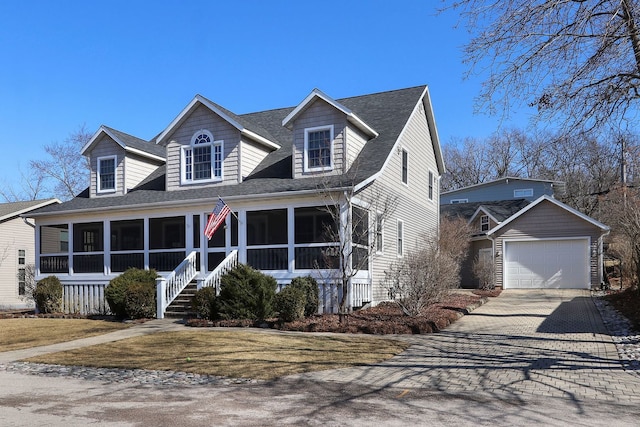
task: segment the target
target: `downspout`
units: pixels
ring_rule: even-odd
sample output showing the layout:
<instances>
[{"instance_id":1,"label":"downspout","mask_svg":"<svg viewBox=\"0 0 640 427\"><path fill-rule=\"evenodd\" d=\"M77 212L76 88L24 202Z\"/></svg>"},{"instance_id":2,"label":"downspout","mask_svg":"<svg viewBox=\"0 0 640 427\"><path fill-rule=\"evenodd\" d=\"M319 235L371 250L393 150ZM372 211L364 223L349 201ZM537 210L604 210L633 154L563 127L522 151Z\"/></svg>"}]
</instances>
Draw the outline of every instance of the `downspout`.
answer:
<instances>
[{"instance_id":1,"label":"downspout","mask_svg":"<svg viewBox=\"0 0 640 427\"><path fill-rule=\"evenodd\" d=\"M497 266L496 268L498 255L496 252L496 247L495 238L491 236L487 235L487 238L491 241L492 245L492 258L494 265L494 278L493 276L494 284L494 289L497 283ZM502 283L502 289L504 289L504 280Z\"/></svg>"},{"instance_id":2,"label":"downspout","mask_svg":"<svg viewBox=\"0 0 640 427\"><path fill-rule=\"evenodd\" d=\"M28 220L29 219L25 217L21 218L23 219L24 223L28 225L34 229L36 228L35 224L30 223Z\"/></svg>"}]
</instances>

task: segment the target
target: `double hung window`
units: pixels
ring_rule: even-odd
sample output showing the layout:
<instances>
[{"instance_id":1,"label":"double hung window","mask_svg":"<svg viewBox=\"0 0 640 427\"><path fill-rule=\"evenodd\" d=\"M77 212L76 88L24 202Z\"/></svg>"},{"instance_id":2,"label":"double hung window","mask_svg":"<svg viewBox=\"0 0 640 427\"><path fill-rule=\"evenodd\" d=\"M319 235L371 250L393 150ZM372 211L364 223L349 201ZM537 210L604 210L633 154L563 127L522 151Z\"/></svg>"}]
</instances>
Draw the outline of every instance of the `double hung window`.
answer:
<instances>
[{"instance_id":1,"label":"double hung window","mask_svg":"<svg viewBox=\"0 0 640 427\"><path fill-rule=\"evenodd\" d=\"M191 145L182 148L182 164L183 170L182 177L183 183L187 183L213 181L218 181L222 179L223 169L223 141L215 141L211 133L205 130L201 130L192 137Z\"/></svg>"},{"instance_id":2,"label":"double hung window","mask_svg":"<svg viewBox=\"0 0 640 427\"><path fill-rule=\"evenodd\" d=\"M334 167L332 162L333 154L333 126L321 127L305 129L304 152L304 171L325 171L330 170Z\"/></svg>"},{"instance_id":3,"label":"double hung window","mask_svg":"<svg viewBox=\"0 0 640 427\"><path fill-rule=\"evenodd\" d=\"M97 159L97 178L98 192L111 192L116 191L116 156L111 156L107 157L101 157Z\"/></svg>"}]
</instances>

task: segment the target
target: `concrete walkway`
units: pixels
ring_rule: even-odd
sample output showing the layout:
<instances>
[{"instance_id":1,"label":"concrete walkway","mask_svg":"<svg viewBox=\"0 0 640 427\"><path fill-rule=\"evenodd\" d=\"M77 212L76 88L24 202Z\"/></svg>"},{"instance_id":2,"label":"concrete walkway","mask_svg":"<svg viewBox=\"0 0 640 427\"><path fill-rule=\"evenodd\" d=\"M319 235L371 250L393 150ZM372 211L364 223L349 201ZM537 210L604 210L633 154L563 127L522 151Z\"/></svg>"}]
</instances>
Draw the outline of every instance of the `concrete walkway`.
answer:
<instances>
[{"instance_id":1,"label":"concrete walkway","mask_svg":"<svg viewBox=\"0 0 640 427\"><path fill-rule=\"evenodd\" d=\"M127 328L101 335L70 341L45 346L35 347L6 352L0 352L0 364L3 364L45 354L75 349L110 342L118 341L124 339L158 332L162 332L178 330L184 330L185 326L174 319L157 319L138 324Z\"/></svg>"},{"instance_id":2,"label":"concrete walkway","mask_svg":"<svg viewBox=\"0 0 640 427\"><path fill-rule=\"evenodd\" d=\"M615 347L588 292L579 290L508 290L455 323L442 332L428 335L406 337L413 345L404 353L375 366L311 373L297 376L301 379L349 383L359 383L375 387L433 390L452 395L469 393L490 398L523 400L528 396L562 397L578 401L585 399L640 402L640 376L623 370Z\"/></svg>"}]
</instances>

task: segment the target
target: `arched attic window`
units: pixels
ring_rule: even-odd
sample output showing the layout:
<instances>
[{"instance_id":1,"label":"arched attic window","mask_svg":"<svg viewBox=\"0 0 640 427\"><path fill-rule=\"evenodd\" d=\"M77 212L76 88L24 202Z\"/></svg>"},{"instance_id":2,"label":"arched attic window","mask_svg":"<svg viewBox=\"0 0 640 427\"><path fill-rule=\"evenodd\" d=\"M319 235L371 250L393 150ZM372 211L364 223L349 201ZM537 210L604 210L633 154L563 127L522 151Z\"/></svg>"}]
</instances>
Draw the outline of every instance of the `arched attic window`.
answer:
<instances>
[{"instance_id":1,"label":"arched attic window","mask_svg":"<svg viewBox=\"0 0 640 427\"><path fill-rule=\"evenodd\" d=\"M185 184L198 182L217 181L221 181L223 176L223 141L215 141L212 134L206 130L200 130L192 136L190 145L182 147L182 182Z\"/></svg>"}]
</instances>

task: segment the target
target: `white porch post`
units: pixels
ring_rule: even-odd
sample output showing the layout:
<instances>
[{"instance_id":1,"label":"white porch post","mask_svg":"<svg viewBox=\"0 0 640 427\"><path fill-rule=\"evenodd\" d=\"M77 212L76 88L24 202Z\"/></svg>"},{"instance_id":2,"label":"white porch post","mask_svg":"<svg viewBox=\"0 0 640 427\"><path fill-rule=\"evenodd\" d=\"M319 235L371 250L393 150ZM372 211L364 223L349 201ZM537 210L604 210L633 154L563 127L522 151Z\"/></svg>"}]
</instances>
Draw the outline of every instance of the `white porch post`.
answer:
<instances>
[{"instance_id":1,"label":"white porch post","mask_svg":"<svg viewBox=\"0 0 640 427\"><path fill-rule=\"evenodd\" d=\"M287 227L288 257L288 272L293 273L295 266L295 250L294 246L295 240L295 213L293 207L289 207L287 210Z\"/></svg>"},{"instance_id":2,"label":"white porch post","mask_svg":"<svg viewBox=\"0 0 640 427\"><path fill-rule=\"evenodd\" d=\"M348 278L347 285L347 310L350 312L353 306L352 277L352 240L351 201L348 194L345 191L344 198L340 204L340 223L339 230L342 249L342 264L341 281L340 286L342 286L342 280L345 276Z\"/></svg>"},{"instance_id":3,"label":"white porch post","mask_svg":"<svg viewBox=\"0 0 640 427\"><path fill-rule=\"evenodd\" d=\"M144 268L149 269L150 258L149 256L150 240L149 217L144 217L143 222L143 229L144 237L143 241L144 247Z\"/></svg>"},{"instance_id":4,"label":"white porch post","mask_svg":"<svg viewBox=\"0 0 640 427\"><path fill-rule=\"evenodd\" d=\"M247 228L248 226L247 221L246 210L238 210L238 262L246 264L247 260Z\"/></svg>"},{"instance_id":5,"label":"white porch post","mask_svg":"<svg viewBox=\"0 0 640 427\"><path fill-rule=\"evenodd\" d=\"M103 223L103 245L104 267L104 274L106 275L110 274L111 270L111 260L110 256L111 248L111 242L110 221L106 219Z\"/></svg>"},{"instance_id":6,"label":"white porch post","mask_svg":"<svg viewBox=\"0 0 640 427\"><path fill-rule=\"evenodd\" d=\"M156 279L157 303L157 318L160 319L164 318L164 313L166 282L166 278L160 277Z\"/></svg>"}]
</instances>

